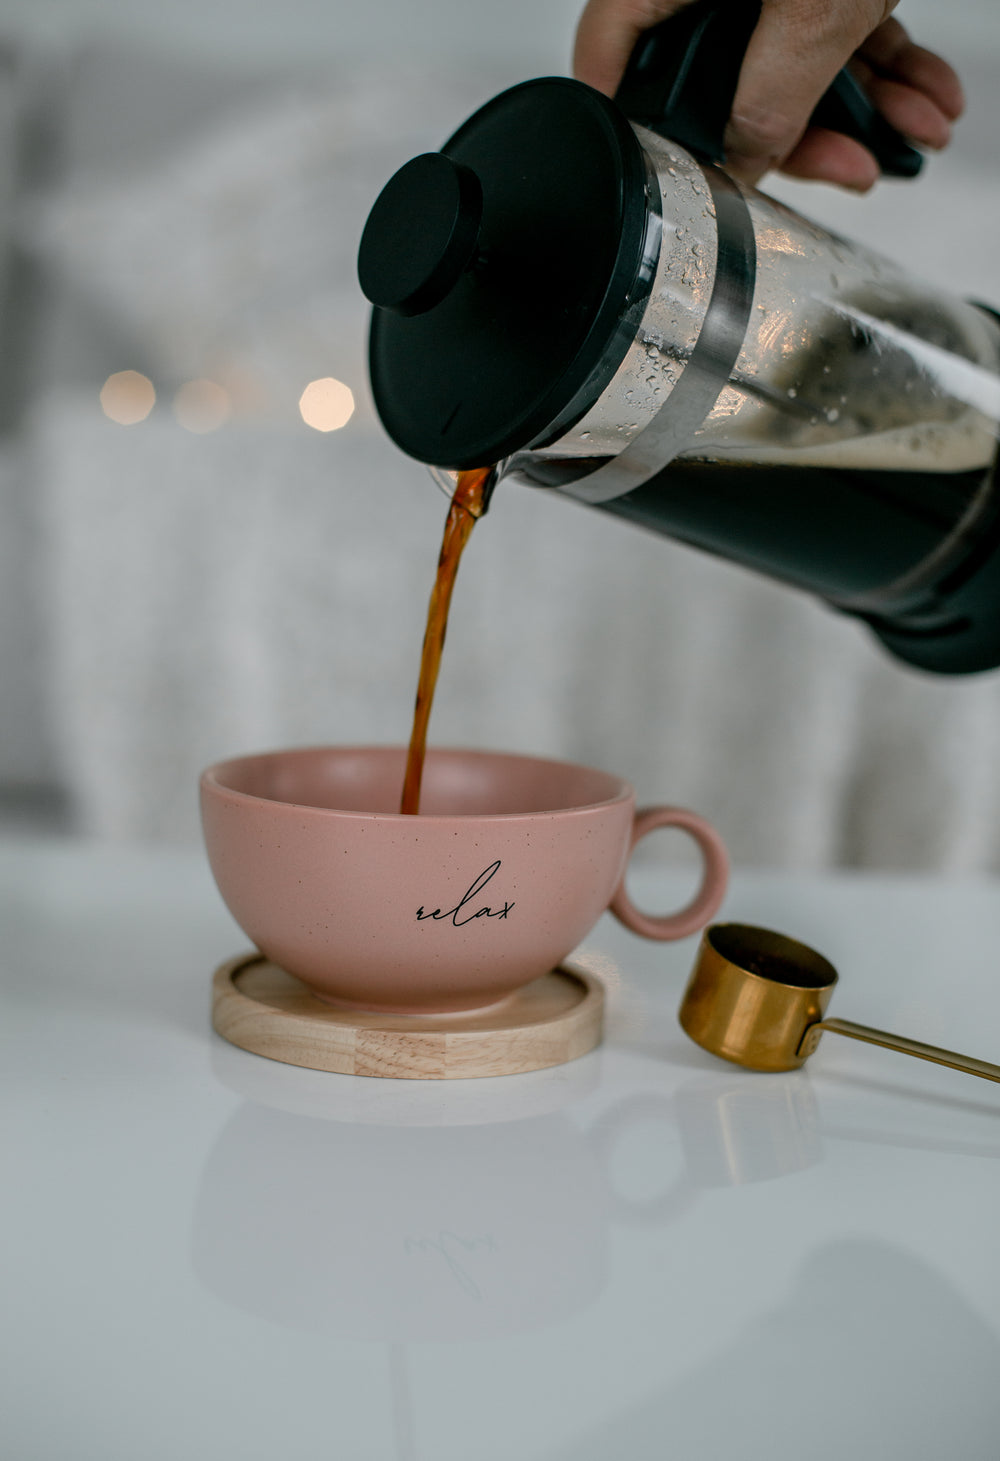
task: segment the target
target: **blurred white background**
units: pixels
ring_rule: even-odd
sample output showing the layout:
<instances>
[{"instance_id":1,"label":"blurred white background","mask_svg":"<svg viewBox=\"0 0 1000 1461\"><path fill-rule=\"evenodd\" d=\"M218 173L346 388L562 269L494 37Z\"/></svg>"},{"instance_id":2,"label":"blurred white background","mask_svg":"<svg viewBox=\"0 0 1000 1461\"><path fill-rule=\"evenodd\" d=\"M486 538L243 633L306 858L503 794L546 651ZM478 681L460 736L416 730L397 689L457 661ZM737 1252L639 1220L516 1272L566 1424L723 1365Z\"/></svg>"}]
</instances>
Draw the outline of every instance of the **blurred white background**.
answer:
<instances>
[{"instance_id":1,"label":"blurred white background","mask_svg":"<svg viewBox=\"0 0 1000 1461\"><path fill-rule=\"evenodd\" d=\"M577 0L387 0L367 7L341 0L173 0L4 0L0 8L0 802L5 825L109 838L191 840L197 836L195 784L199 766L228 754L277 744L405 739L444 503L425 475L383 440L367 399L364 370L365 309L353 277L356 244L369 205L396 165L441 141L482 100L525 76L568 70ZM716 821L740 861L789 866L862 865L964 871L1000 868L1000 676L938 682L893 664L863 630L797 595L588 511L511 487L476 534L459 584L431 739L571 756L629 775L642 798L692 803ZM949 56L965 80L971 104L953 145L916 184L884 184L867 200L779 181L768 188L804 212L891 255L942 287L997 303L1000 18L994 0L904 0L897 13L921 42ZM122 426L103 413L99 394L108 376L130 369L152 381L156 403L143 419ZM339 430L312 430L297 404L308 381L331 376L351 389L355 410Z\"/></svg>"}]
</instances>

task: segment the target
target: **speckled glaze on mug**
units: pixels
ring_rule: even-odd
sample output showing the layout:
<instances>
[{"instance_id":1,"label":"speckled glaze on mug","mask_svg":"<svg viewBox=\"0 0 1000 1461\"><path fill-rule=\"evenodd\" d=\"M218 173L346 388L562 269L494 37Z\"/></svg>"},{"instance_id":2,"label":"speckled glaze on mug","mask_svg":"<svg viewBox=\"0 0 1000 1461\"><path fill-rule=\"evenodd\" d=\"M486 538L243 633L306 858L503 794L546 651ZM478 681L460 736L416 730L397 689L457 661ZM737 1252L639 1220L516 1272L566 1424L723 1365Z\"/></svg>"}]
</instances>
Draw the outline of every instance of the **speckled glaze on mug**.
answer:
<instances>
[{"instance_id":1,"label":"speckled glaze on mug","mask_svg":"<svg viewBox=\"0 0 1000 1461\"><path fill-rule=\"evenodd\" d=\"M505 753L433 749L427 754L420 816L398 813L406 749L362 746L286 750L234 759L206 769L201 778L202 821L210 866L225 903L241 928L266 956L331 1002L351 1008L404 1013L452 1012L491 1006L563 962L609 907L626 926L649 938L670 940L697 932L715 915L726 889L727 857L720 837L705 820L681 808L659 807L635 813L633 788L613 775L574 764ZM622 882L633 845L656 826L679 826L696 840L704 859L703 883L687 908L662 917L643 914L630 903Z\"/></svg>"}]
</instances>

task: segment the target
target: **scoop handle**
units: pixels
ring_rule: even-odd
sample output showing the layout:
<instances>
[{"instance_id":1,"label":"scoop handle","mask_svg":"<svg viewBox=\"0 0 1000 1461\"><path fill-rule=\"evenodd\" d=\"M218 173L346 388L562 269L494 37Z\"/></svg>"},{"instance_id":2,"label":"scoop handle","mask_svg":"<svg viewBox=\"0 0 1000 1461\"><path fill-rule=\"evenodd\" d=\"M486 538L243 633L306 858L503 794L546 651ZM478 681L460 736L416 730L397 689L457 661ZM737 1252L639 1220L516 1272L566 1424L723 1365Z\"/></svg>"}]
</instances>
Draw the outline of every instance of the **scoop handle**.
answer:
<instances>
[{"instance_id":1,"label":"scoop handle","mask_svg":"<svg viewBox=\"0 0 1000 1461\"><path fill-rule=\"evenodd\" d=\"M1000 1082L1000 1066L908 1038L892 1034L854 1022L835 1018L815 1022L808 1027L796 1052L803 1059L814 1052L825 1030L940 1064L989 1080Z\"/></svg>"}]
</instances>

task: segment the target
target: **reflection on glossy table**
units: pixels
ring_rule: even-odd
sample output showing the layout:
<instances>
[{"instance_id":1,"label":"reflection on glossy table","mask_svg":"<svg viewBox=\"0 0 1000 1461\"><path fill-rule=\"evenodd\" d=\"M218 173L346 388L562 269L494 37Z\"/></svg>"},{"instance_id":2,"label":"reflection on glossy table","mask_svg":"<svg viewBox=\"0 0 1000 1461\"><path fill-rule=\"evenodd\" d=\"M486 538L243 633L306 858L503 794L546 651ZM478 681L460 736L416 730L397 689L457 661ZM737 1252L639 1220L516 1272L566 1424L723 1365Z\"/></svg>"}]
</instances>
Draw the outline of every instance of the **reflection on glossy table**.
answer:
<instances>
[{"instance_id":1,"label":"reflection on glossy table","mask_svg":"<svg viewBox=\"0 0 1000 1461\"><path fill-rule=\"evenodd\" d=\"M3 1451L15 1461L513 1461L692 1461L808 1457L810 1461L996 1461L1000 1444L1000 1089L878 1048L828 1038L804 1070L764 1076L729 1067L686 1042L674 1015L697 942L647 945L605 918L578 959L608 982L607 1042L596 1053L553 1071L483 1081L428 1083L351 1078L286 1067L229 1047L208 1029L211 970L247 942L227 917L198 854L10 841L0 845L0 900L4 1117ZM1000 1048L1000 893L996 884L865 876L801 877L737 874L723 916L770 925L819 947L841 970L832 1012L996 1061ZM684 875L646 867L631 881L646 905L677 903Z\"/></svg>"}]
</instances>

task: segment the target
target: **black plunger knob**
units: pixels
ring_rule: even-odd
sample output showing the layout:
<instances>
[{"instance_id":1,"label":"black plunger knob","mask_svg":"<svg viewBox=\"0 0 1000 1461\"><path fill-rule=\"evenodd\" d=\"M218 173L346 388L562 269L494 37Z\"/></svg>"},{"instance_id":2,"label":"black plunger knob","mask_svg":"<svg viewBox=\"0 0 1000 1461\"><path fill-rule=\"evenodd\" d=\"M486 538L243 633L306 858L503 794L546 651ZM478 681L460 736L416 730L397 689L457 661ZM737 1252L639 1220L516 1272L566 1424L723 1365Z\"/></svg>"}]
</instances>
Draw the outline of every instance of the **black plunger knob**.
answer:
<instances>
[{"instance_id":1,"label":"black plunger knob","mask_svg":"<svg viewBox=\"0 0 1000 1461\"><path fill-rule=\"evenodd\" d=\"M363 293L373 305L406 316L416 316L433 308L447 296L471 262L476 249L482 215L482 189L476 172L441 153L427 153L410 160L390 179L375 202L362 235L358 259L358 276Z\"/></svg>"}]
</instances>

